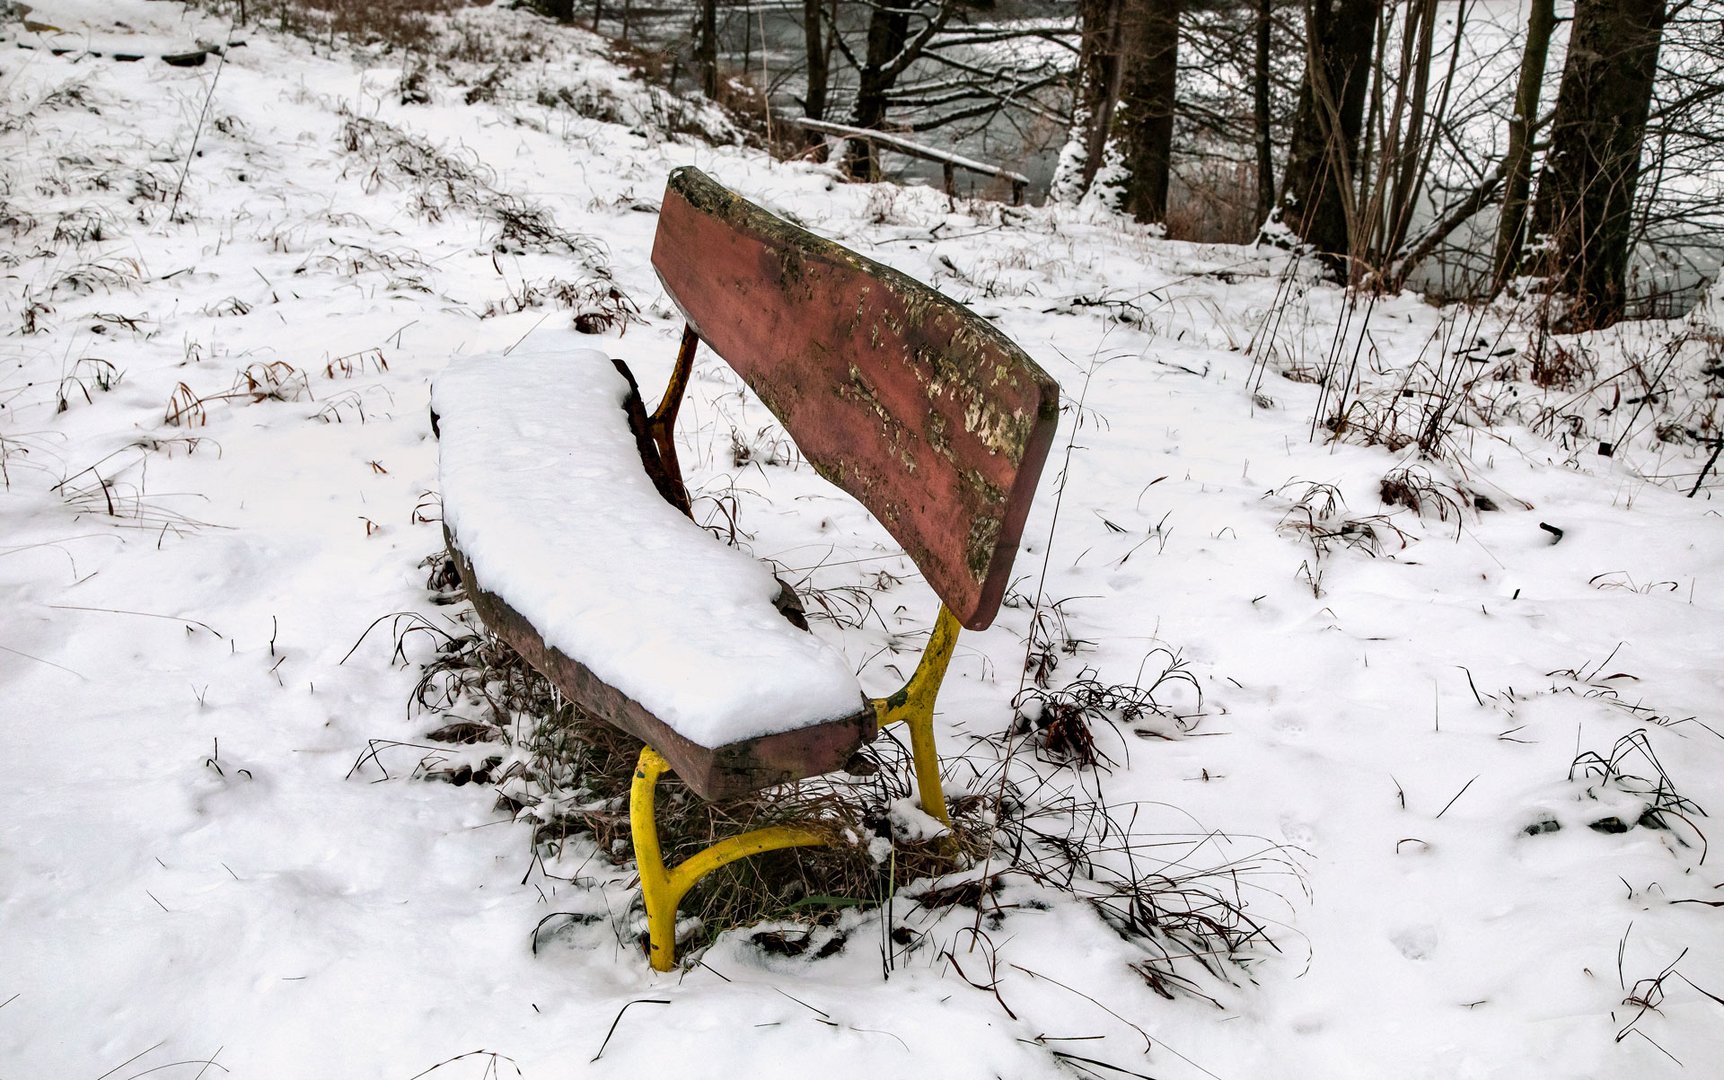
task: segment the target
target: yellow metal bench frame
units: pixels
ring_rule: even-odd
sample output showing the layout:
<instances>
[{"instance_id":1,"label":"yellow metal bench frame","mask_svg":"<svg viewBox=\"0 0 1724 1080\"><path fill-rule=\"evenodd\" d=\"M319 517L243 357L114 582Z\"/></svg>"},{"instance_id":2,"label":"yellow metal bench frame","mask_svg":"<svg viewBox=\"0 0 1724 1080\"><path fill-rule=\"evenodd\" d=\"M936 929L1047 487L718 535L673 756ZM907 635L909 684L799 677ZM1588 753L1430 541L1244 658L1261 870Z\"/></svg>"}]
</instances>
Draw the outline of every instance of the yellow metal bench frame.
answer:
<instances>
[{"instance_id":1,"label":"yellow metal bench frame","mask_svg":"<svg viewBox=\"0 0 1724 1080\"><path fill-rule=\"evenodd\" d=\"M630 824L648 925L649 957L654 970L669 971L675 966L677 914L682 898L702 877L734 861L771 850L829 843L828 834L795 826L769 826L723 839L670 868L665 865L657 827L655 796L657 781L671 767L657 751L646 745L640 754L631 787ZM871 699L881 728L902 721L909 729L919 802L924 812L949 827L951 821L945 805L933 727L934 707L961 628L957 618L942 604L929 641L912 676L902 689L884 698Z\"/></svg>"}]
</instances>

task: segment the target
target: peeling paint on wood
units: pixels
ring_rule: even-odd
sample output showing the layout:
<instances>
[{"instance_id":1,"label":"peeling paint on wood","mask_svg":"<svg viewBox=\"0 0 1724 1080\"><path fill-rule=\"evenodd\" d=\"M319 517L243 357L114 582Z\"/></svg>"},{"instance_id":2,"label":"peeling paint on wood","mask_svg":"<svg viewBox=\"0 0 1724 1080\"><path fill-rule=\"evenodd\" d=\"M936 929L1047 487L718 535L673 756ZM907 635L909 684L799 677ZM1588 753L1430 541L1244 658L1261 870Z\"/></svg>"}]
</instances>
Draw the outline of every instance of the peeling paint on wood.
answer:
<instances>
[{"instance_id":1,"label":"peeling paint on wood","mask_svg":"<svg viewBox=\"0 0 1724 1080\"><path fill-rule=\"evenodd\" d=\"M1058 420L1058 385L993 325L926 285L778 218L724 188L694 168L681 168L669 178L652 260L670 296L702 339L737 370L784 425L819 474L855 495L904 547L942 599L968 629L990 625L1004 592L1016 547Z\"/></svg>"}]
</instances>

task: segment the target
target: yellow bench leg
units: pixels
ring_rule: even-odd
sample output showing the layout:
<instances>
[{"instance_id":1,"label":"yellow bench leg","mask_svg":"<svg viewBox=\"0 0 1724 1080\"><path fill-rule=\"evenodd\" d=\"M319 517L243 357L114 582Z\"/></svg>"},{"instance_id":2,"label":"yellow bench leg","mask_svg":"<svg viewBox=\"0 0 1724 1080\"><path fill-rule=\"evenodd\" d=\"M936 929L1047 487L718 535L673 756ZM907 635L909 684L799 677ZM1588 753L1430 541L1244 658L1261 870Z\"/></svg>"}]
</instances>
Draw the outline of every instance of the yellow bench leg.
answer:
<instances>
[{"instance_id":1,"label":"yellow bench leg","mask_svg":"<svg viewBox=\"0 0 1724 1080\"><path fill-rule=\"evenodd\" d=\"M665 866L656 824L655 791L658 778L670 769L667 761L650 747L643 747L631 787L631 830L647 916L651 965L656 971L670 971L675 964L676 920L679 903L690 888L705 875L733 861L767 851L794 846L826 844L827 836L814 830L789 826L770 826L725 839L693 855L672 869Z\"/></svg>"},{"instance_id":2,"label":"yellow bench leg","mask_svg":"<svg viewBox=\"0 0 1724 1080\"><path fill-rule=\"evenodd\" d=\"M675 963L677 908L689 889L705 875L738 859L780 848L825 844L829 838L815 830L790 826L769 826L719 841L670 869L665 866L656 823L655 800L656 783L671 766L651 746L642 748L631 787L631 829L647 918L651 965L656 971L670 971ZM931 638L906 687L886 698L872 700L881 727L902 721L909 727L919 800L925 813L950 826L939 776L939 764L933 729L934 706L961 628L957 618L942 604Z\"/></svg>"},{"instance_id":3,"label":"yellow bench leg","mask_svg":"<svg viewBox=\"0 0 1724 1080\"><path fill-rule=\"evenodd\" d=\"M901 721L909 727L919 800L924 811L944 824L950 825L939 777L939 765L933 730L933 713L938 694L955 648L961 625L955 615L942 604L932 634L915 671L903 689L887 697L873 700L880 727Z\"/></svg>"}]
</instances>

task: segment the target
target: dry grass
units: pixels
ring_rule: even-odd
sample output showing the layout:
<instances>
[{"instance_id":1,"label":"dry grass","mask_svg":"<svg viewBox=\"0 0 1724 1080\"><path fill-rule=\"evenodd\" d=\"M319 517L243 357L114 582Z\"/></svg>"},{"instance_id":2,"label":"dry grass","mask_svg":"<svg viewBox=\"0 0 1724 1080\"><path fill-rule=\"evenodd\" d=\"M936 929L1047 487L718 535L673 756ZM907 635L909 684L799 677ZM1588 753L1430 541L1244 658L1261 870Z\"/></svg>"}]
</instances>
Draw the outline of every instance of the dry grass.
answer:
<instances>
[{"instance_id":1,"label":"dry grass","mask_svg":"<svg viewBox=\"0 0 1724 1080\"><path fill-rule=\"evenodd\" d=\"M1407 507L1423 518L1428 513L1434 513L1440 522L1455 520L1458 535L1466 496L1453 486L1432 476L1431 471L1420 465L1412 464L1393 469L1384 475L1380 483L1379 492L1382 502L1387 505Z\"/></svg>"},{"instance_id":2,"label":"dry grass","mask_svg":"<svg viewBox=\"0 0 1724 1080\"><path fill-rule=\"evenodd\" d=\"M1308 545L1311 553L1296 573L1317 598L1322 598L1327 556L1337 549L1354 550L1373 557L1385 556L1405 548L1413 538L1385 515L1350 516L1340 491L1332 485L1313 481L1293 480L1265 496L1277 495L1285 497L1295 490L1300 492L1277 525L1277 532Z\"/></svg>"},{"instance_id":3,"label":"dry grass","mask_svg":"<svg viewBox=\"0 0 1724 1080\"><path fill-rule=\"evenodd\" d=\"M1571 349L1560 343L1551 343L1548 348L1536 350L1529 365L1528 380L1543 389L1565 389L1573 387L1594 372L1595 365L1585 349L1576 342Z\"/></svg>"},{"instance_id":4,"label":"dry grass","mask_svg":"<svg viewBox=\"0 0 1724 1080\"><path fill-rule=\"evenodd\" d=\"M438 722L427 738L438 743L496 743L501 748L478 763L449 763L435 752L420 760L419 776L458 784L481 783L495 787L497 808L531 825L535 860L553 864L576 852L624 867L634 858L627 805L641 742L581 711L501 640L479 628L468 610L442 627L415 616L393 616L394 657L404 663L411 638L433 637L437 656L423 667L410 708ZM858 753L843 771L718 803L700 799L671 774L657 785L658 829L667 864L673 865L725 837L773 824L791 824L828 833L830 845L773 852L730 864L702 880L682 903L681 915L698 918L703 942L731 929L765 920L797 920L813 924L845 908L877 903L912 882L951 869L955 849L950 839L918 836L893 807L912 797L908 749L889 733ZM951 808L958 858L978 858L990 835L979 800L958 800ZM460 594L450 562L434 556L431 584L448 601ZM776 944L780 951L799 952L795 934Z\"/></svg>"},{"instance_id":5,"label":"dry grass","mask_svg":"<svg viewBox=\"0 0 1724 1080\"><path fill-rule=\"evenodd\" d=\"M1382 515L1349 516L1344 498L1333 485L1307 481L1291 481L1276 493L1284 495L1293 490L1304 489L1277 525L1277 531L1304 541L1311 546L1314 558L1321 558L1337 548L1357 550L1374 557L1388 553L1390 541L1396 542L1395 551L1405 547L1411 537Z\"/></svg>"},{"instance_id":6,"label":"dry grass","mask_svg":"<svg viewBox=\"0 0 1724 1080\"><path fill-rule=\"evenodd\" d=\"M1259 322L1246 349L1254 361L1247 388L1259 393L1271 367L1290 380L1318 387L1309 437L1385 448L1466 473L1492 429L1518 424L1570 455L1567 464L1583 466L1589 458L1618 458L1650 480L1695 497L1715 480L1718 457L1723 455L1724 337L1698 320L1674 328L1629 322L1584 335L1555 335L1545 297L1525 297L1496 304L1455 304L1444 307L1414 357L1406 361L1403 348L1378 346L1393 337L1373 323L1380 297L1368 290L1348 290L1338 317L1318 319L1300 286L1297 255L1286 263L1273 301ZM1417 480L1386 478L1384 502L1438 510ZM1457 481L1458 504L1493 508Z\"/></svg>"},{"instance_id":7,"label":"dry grass","mask_svg":"<svg viewBox=\"0 0 1724 1080\"><path fill-rule=\"evenodd\" d=\"M365 47L424 52L434 43L436 35L435 18L472 6L465 0L284 0L267 6L240 0L208 0L205 6L240 20L259 22L333 48L340 42Z\"/></svg>"},{"instance_id":8,"label":"dry grass","mask_svg":"<svg viewBox=\"0 0 1724 1080\"><path fill-rule=\"evenodd\" d=\"M1595 831L1609 833L1625 832L1635 826L1666 831L1682 846L1690 845L1676 826L1680 825L1699 842L1703 862L1707 841L1694 820L1708 815L1698 804L1680 794L1653 749L1645 731L1637 730L1617 740L1608 754L1591 751L1580 752L1571 764L1568 779L1589 782L1589 795L1598 788L1606 787L1634 796L1643 801L1643 809L1634 821L1625 821L1619 816L1607 816L1588 824Z\"/></svg>"},{"instance_id":9,"label":"dry grass","mask_svg":"<svg viewBox=\"0 0 1724 1080\"><path fill-rule=\"evenodd\" d=\"M90 518L109 527L156 534L158 545L171 535L179 539L206 529L226 528L193 517L177 508L188 499L208 503L208 496L194 492L153 492L145 484L148 457L157 451L169 454L181 443L143 440L130 444L77 471L68 474L50 488L74 514L74 519ZM195 452L199 440L185 440L187 452ZM4 457L5 443L0 440L0 460Z\"/></svg>"},{"instance_id":10,"label":"dry grass","mask_svg":"<svg viewBox=\"0 0 1724 1080\"><path fill-rule=\"evenodd\" d=\"M1278 951L1261 916L1248 913L1254 896L1285 901L1284 886L1305 889L1301 852L1259 838L1221 835L1207 830L1159 832L1142 823L1146 806L1110 803L1087 791L1057 785L1043 772L1015 756L1002 759L983 783L998 792L994 848L984 873L1028 881L1087 903L1119 936L1141 945L1145 958L1131 966L1157 994L1171 999L1181 992L1220 1006L1208 989L1216 983L1232 984L1237 973L1261 957L1263 948ZM1233 846L1244 841L1256 845L1241 855ZM995 905L992 913L995 924L1005 913Z\"/></svg>"},{"instance_id":11,"label":"dry grass","mask_svg":"<svg viewBox=\"0 0 1724 1080\"><path fill-rule=\"evenodd\" d=\"M379 374L386 373L389 369L388 361L380 348L369 348L333 358L325 362L324 373L325 377L331 379L350 379L368 369L373 369Z\"/></svg>"},{"instance_id":12,"label":"dry grass","mask_svg":"<svg viewBox=\"0 0 1724 1080\"><path fill-rule=\"evenodd\" d=\"M1080 769L1115 766L1119 763L1098 745L1096 731L1110 733L1121 749L1128 745L1121 729L1141 738L1167 739L1193 730L1201 713L1202 689L1180 655L1160 646L1146 657L1135 682L1108 684L1099 680L1094 669L1086 667L1068 684L1054 690L1041 683L1027 687L1014 697L1012 735L1029 739L1038 761ZM1182 713L1157 700L1157 693L1181 686L1197 703L1194 711ZM1145 679L1152 658L1161 660L1160 669Z\"/></svg>"},{"instance_id":13,"label":"dry grass","mask_svg":"<svg viewBox=\"0 0 1724 1080\"><path fill-rule=\"evenodd\" d=\"M265 401L289 402L310 399L312 395L307 375L288 362L279 360L266 362L253 362L238 372L231 387L225 391L201 396L183 381L175 386L164 410L164 422L171 426L189 427L202 426L208 422L208 406L213 402L236 401L255 404Z\"/></svg>"},{"instance_id":14,"label":"dry grass","mask_svg":"<svg viewBox=\"0 0 1724 1080\"><path fill-rule=\"evenodd\" d=\"M1181 164L1173 176L1165 224L1168 239L1215 243L1243 244L1252 242L1261 223L1257 220L1256 199L1256 169L1254 163L1199 156Z\"/></svg>"},{"instance_id":15,"label":"dry grass","mask_svg":"<svg viewBox=\"0 0 1724 1080\"><path fill-rule=\"evenodd\" d=\"M53 441L56 433L39 431L33 432L24 432L0 430L0 489L11 490L14 470L23 473L29 472L48 473L50 468L47 462L54 459Z\"/></svg>"},{"instance_id":16,"label":"dry grass","mask_svg":"<svg viewBox=\"0 0 1724 1080\"><path fill-rule=\"evenodd\" d=\"M424 139L379 120L359 116L343 109L342 148L367 169L363 180L369 191L388 185L402 188L411 195L413 211L428 222L441 222L454 213L466 214L493 225L492 249L500 253L553 252L574 255L593 277L609 278L605 248L596 239L564 231L546 207L495 189L491 172L470 154L450 153Z\"/></svg>"},{"instance_id":17,"label":"dry grass","mask_svg":"<svg viewBox=\"0 0 1724 1080\"><path fill-rule=\"evenodd\" d=\"M573 327L580 333L596 335L615 330L623 334L631 324L645 324L636 304L607 276L594 276L573 280L554 277L536 280L524 280L501 299L489 302L481 317L488 318L515 313L547 305L571 311Z\"/></svg>"},{"instance_id":18,"label":"dry grass","mask_svg":"<svg viewBox=\"0 0 1724 1080\"><path fill-rule=\"evenodd\" d=\"M108 359L86 356L74 362L60 380L56 400L56 413L62 413L68 410L74 400L80 398L87 404L94 403L93 393L105 393L117 386L123 377L123 373Z\"/></svg>"},{"instance_id":19,"label":"dry grass","mask_svg":"<svg viewBox=\"0 0 1724 1080\"><path fill-rule=\"evenodd\" d=\"M955 907L973 909L981 938L1019 907L999 896L1013 881L1056 889L1092 906L1117 932L1147 947L1138 972L1160 994L1188 991L1211 1001L1201 982L1245 961L1265 939L1263 924L1245 914L1245 896L1261 874L1298 874L1295 856L1270 845L1243 858L1197 859L1214 837L1151 835L1133 826L1137 812L1053 784L1028 755L1012 754L1013 738L975 744L980 760L946 755L947 770L975 774L974 792L951 799L952 835L929 835L924 818L904 810L915 797L908 750L891 728L837 772L725 802L706 802L668 775L657 788L658 826L667 861L674 864L721 838L782 822L826 832L831 845L790 849L741 860L705 878L684 901L680 914L698 920L697 945L728 930L768 922L749 939L762 952L819 958L845 948L853 922L839 923L846 909L884 907L901 893L930 918ZM408 708L432 722L424 744L374 744L355 768L381 767L383 750L404 747L419 755L414 774L430 780L492 786L498 809L531 826L533 867L558 875L599 862L625 874L633 854L627 802L640 742L587 715L464 610L439 625L413 613L387 617L396 661L405 664L415 638L433 644ZM1163 712L1147 689L1110 686L1087 702L1112 724ZM880 920L882 960L889 968L898 952L921 948L927 938L894 918ZM433 600L452 606L464 600L452 561L440 554L427 560ZM1151 687L1192 680L1171 653ZM549 916L540 933L594 921L592 914ZM640 925L639 900L618 926L625 935Z\"/></svg>"}]
</instances>

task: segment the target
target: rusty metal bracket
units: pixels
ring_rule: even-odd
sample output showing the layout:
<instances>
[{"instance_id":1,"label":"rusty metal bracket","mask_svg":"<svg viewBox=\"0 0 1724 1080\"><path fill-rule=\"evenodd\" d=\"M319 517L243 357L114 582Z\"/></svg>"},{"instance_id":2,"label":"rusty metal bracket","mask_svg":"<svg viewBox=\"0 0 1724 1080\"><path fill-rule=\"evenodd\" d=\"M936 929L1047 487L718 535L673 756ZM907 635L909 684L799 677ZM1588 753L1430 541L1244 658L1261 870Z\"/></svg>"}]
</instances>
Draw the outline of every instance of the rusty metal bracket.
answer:
<instances>
[{"instance_id":1,"label":"rusty metal bracket","mask_svg":"<svg viewBox=\"0 0 1724 1080\"><path fill-rule=\"evenodd\" d=\"M699 338L693 326L685 325L674 368L662 398L648 421L648 428L659 452L659 458L668 473L680 480L681 474L675 447L674 432L675 419L686 391Z\"/></svg>"}]
</instances>

